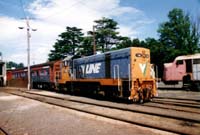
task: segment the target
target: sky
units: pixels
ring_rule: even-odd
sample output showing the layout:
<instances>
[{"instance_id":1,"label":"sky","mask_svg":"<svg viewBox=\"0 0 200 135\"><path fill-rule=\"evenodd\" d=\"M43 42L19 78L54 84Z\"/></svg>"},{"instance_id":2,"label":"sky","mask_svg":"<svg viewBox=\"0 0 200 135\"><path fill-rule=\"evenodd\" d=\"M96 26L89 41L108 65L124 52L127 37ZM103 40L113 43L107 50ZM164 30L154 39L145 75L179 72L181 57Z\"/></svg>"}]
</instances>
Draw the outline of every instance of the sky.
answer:
<instances>
[{"instance_id":1,"label":"sky","mask_svg":"<svg viewBox=\"0 0 200 135\"><path fill-rule=\"evenodd\" d=\"M24 18L29 17L31 21L29 21L31 29L37 29L37 31L30 31L30 44L31 64L37 64L46 62L48 59L48 55L57 39L59 34L65 31L66 26L82 28L84 33L87 33L87 31L92 30L92 26L95 24L94 21L105 17L111 18L118 22L118 32L123 36L127 36L133 38L138 38L141 40L150 37L158 39L159 37L157 31L160 24L168 20L167 16L168 12L174 8L179 8L183 9L185 13L190 13L193 17L200 14L200 0L0 0L0 52L2 52L4 61L12 61L18 63L24 63L25 67L27 64L27 44L26 21ZM20 29L17 27L23 27L26 29Z\"/></svg>"}]
</instances>

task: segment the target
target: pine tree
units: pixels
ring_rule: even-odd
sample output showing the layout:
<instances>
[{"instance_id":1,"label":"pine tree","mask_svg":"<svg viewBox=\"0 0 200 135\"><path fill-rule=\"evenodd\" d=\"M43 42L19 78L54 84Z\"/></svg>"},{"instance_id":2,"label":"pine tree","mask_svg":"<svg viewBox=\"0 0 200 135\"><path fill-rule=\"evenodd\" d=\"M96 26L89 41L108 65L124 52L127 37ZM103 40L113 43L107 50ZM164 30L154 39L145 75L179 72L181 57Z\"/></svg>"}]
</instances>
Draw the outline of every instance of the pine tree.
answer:
<instances>
[{"instance_id":1,"label":"pine tree","mask_svg":"<svg viewBox=\"0 0 200 135\"><path fill-rule=\"evenodd\" d=\"M81 42L83 41L83 36L82 29L80 29L76 27L66 27L66 31L62 33L59 35L60 39L58 39L56 43L55 43L53 47L54 49L50 51L49 57L49 61L57 60L62 59L68 55L76 55L77 53L78 48L81 46Z\"/></svg>"}]
</instances>

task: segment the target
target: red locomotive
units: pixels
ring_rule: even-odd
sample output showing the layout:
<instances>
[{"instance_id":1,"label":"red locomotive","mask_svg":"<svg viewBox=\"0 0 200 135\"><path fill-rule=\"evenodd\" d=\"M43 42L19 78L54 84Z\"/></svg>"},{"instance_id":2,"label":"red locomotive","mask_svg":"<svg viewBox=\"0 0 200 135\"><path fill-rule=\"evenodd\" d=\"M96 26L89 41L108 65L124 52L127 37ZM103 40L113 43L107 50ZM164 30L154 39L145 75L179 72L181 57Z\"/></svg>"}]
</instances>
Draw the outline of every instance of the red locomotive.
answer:
<instances>
[{"instance_id":1,"label":"red locomotive","mask_svg":"<svg viewBox=\"0 0 200 135\"><path fill-rule=\"evenodd\" d=\"M164 66L163 79L166 84L177 84L178 82L182 82L183 84L183 88L194 90L196 90L200 91L200 54L196 53L198 54L191 55L187 55L181 56L176 57L174 61L170 63L165 63Z\"/></svg>"}]
</instances>

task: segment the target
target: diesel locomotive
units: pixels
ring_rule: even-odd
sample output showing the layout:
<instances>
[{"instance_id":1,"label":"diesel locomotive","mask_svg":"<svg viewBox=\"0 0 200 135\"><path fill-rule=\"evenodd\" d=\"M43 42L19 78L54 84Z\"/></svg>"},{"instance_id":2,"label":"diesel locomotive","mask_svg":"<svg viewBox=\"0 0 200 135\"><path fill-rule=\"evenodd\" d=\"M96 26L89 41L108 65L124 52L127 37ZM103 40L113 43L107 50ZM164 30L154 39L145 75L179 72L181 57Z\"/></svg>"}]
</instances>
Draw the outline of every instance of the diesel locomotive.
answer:
<instances>
[{"instance_id":1,"label":"diesel locomotive","mask_svg":"<svg viewBox=\"0 0 200 135\"><path fill-rule=\"evenodd\" d=\"M126 98L130 100L137 101L141 102L150 100L157 95L154 68L150 61L150 50L145 48L135 47L131 47L127 48L113 51L111 51L100 54L77 58L73 58L71 55L62 60L31 66L31 77L32 87L35 88L51 89L71 92L75 92L80 91L84 93L85 92L91 91L95 93L100 93L106 96L112 96ZM15 70L11 70L8 72L12 73L13 78L9 80L20 78L20 73L14 74ZM24 76L26 77L27 69L23 69Z\"/></svg>"},{"instance_id":2,"label":"diesel locomotive","mask_svg":"<svg viewBox=\"0 0 200 135\"><path fill-rule=\"evenodd\" d=\"M185 55L176 57L173 62L169 63L165 63L164 65L163 80L165 84L178 84L178 82L182 82L182 87L188 90L193 90L200 91L200 53L195 53L197 54L189 55Z\"/></svg>"}]
</instances>

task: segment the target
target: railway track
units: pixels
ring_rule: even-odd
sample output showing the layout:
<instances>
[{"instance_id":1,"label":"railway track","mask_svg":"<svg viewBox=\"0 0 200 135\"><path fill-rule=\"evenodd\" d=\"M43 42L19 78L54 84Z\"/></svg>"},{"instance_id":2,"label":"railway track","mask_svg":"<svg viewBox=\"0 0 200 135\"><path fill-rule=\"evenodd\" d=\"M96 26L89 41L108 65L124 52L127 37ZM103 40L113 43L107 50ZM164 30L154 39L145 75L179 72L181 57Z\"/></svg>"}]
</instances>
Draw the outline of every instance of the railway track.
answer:
<instances>
[{"instance_id":1,"label":"railway track","mask_svg":"<svg viewBox=\"0 0 200 135\"><path fill-rule=\"evenodd\" d=\"M174 99L176 98L172 99L168 98L155 98L154 101L160 101L165 102L163 101L168 102L179 103L183 103L189 105L200 105L200 102L195 100L185 100L178 98Z\"/></svg>"},{"instance_id":2,"label":"railway track","mask_svg":"<svg viewBox=\"0 0 200 135\"><path fill-rule=\"evenodd\" d=\"M186 104L181 103L177 103L169 101L163 101L165 102L161 101L152 101L153 103L164 104L172 105L177 106L189 107L194 108L200 108L200 105L194 105L188 104L184 103Z\"/></svg>"},{"instance_id":3,"label":"railway track","mask_svg":"<svg viewBox=\"0 0 200 135\"><path fill-rule=\"evenodd\" d=\"M167 99L172 100L185 101L189 101L196 102L200 103L200 99L196 99L186 98L180 98L168 97L158 96L160 97L156 97L156 99Z\"/></svg>"},{"instance_id":4,"label":"railway track","mask_svg":"<svg viewBox=\"0 0 200 135\"><path fill-rule=\"evenodd\" d=\"M5 130L0 127L0 135L8 135L8 134Z\"/></svg>"},{"instance_id":5,"label":"railway track","mask_svg":"<svg viewBox=\"0 0 200 135\"><path fill-rule=\"evenodd\" d=\"M200 114L200 109L191 107L179 106L171 104L164 103L160 103L150 102L142 105L144 106L153 107L157 108L166 109L178 111L182 111L190 113L195 113Z\"/></svg>"},{"instance_id":6,"label":"railway track","mask_svg":"<svg viewBox=\"0 0 200 135\"><path fill-rule=\"evenodd\" d=\"M104 117L125 122L142 126L161 130L173 133L184 134L189 134L200 135L200 109L196 108L192 106L183 107L181 106L177 107L170 104L169 103L167 107L162 104L162 107L155 103L147 103L143 105L131 104L120 104L109 102L103 102L92 100L83 100L61 96L43 94L39 92L17 91L9 90L8 93L40 101L46 103L54 105L63 107L74 110L87 113ZM171 109L168 108L171 107Z\"/></svg>"},{"instance_id":7,"label":"railway track","mask_svg":"<svg viewBox=\"0 0 200 135\"><path fill-rule=\"evenodd\" d=\"M179 106L175 105L172 103L165 103L153 101L154 102L149 102L144 104L140 104L140 105L133 104L130 106L122 104L123 105L116 104L109 103L113 105L109 105L107 104L106 106L111 108L120 109L125 109L130 111L132 110L137 111L137 107L138 109L141 105L146 106L158 108L168 109L178 111L182 111L191 113L195 113L200 114L200 109L198 109L200 106L200 105L196 107L192 106L188 106L184 104L180 104L179 102ZM51 96L46 94L42 94L43 95L54 98L62 99L63 100L67 100L75 102L81 102L83 103L97 105L97 103L100 107L101 105L105 106L105 102L104 104L97 101L98 102L91 100L93 101L86 101L80 100L69 98L63 97ZM146 109L142 111L143 110L138 110L138 112L143 112L141 113L146 112L144 113L150 112L148 113L153 114L162 115L157 113L156 113L153 111L148 112L150 111L146 110L150 108L148 108ZM21 92L31 93L37 95L42 95L40 94L42 93L38 94L37 92L31 92L23 91ZM185 105L187 107L181 107ZM167 115L167 117L170 117L170 115Z\"/></svg>"}]
</instances>

